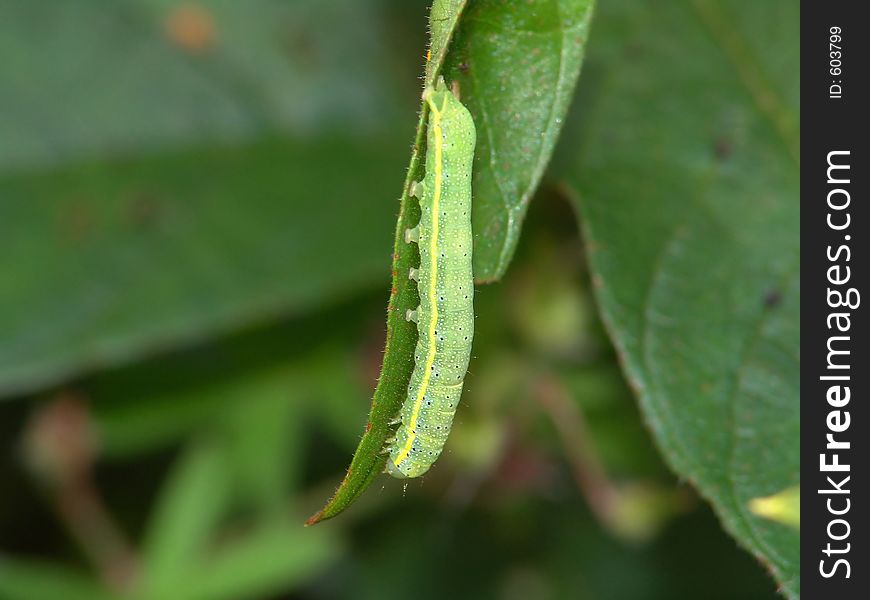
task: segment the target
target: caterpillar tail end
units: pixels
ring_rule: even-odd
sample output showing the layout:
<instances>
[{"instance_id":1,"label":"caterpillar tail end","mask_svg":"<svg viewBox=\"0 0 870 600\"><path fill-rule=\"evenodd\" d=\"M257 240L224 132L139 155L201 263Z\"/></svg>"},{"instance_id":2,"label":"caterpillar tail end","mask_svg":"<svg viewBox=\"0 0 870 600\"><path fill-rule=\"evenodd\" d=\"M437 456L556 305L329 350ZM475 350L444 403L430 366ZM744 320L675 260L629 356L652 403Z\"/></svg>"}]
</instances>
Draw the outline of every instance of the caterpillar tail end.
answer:
<instances>
[{"instance_id":1,"label":"caterpillar tail end","mask_svg":"<svg viewBox=\"0 0 870 600\"><path fill-rule=\"evenodd\" d=\"M398 479L406 479L409 477L400 470L398 466L397 466L390 457L386 462L385 472L391 476Z\"/></svg>"}]
</instances>

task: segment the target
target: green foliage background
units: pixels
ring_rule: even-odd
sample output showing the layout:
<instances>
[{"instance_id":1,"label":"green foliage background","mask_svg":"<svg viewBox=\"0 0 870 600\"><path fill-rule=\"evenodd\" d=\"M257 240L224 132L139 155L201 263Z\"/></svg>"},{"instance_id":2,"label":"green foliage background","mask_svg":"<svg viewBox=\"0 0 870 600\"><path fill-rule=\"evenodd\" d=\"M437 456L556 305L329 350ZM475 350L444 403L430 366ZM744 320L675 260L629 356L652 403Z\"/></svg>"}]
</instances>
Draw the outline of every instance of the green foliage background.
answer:
<instances>
[{"instance_id":1,"label":"green foliage background","mask_svg":"<svg viewBox=\"0 0 870 600\"><path fill-rule=\"evenodd\" d=\"M439 597L657 599L798 597L798 532L748 514L747 501L798 484L798 3L693 0L665 3L601 0L587 31L588 1L574 0L438 2L460 19L443 68L476 116L482 141L475 183L476 274L495 283L477 288L475 349L460 414L445 455L429 475L408 485L381 477L339 519L302 528L338 484L364 429L384 347L384 308L390 288L391 246L416 122L427 38L427 3L341 0L176 3L168 0L38 2L0 0L0 482L0 599L123 598L149 599ZM585 64L576 93L572 81L585 50Z\"/></svg>"}]
</instances>

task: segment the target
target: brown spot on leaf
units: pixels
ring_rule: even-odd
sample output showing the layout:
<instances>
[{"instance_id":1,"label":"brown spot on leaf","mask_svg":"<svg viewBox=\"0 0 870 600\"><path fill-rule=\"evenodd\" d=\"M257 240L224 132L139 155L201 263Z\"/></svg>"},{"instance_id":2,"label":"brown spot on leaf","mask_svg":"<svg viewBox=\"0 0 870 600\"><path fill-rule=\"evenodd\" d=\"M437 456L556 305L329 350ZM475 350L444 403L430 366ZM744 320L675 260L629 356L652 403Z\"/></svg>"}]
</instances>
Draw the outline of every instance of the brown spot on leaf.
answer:
<instances>
[{"instance_id":1,"label":"brown spot on leaf","mask_svg":"<svg viewBox=\"0 0 870 600\"><path fill-rule=\"evenodd\" d=\"M87 238L94 228L94 218L87 204L80 202L72 202L64 206L59 216L59 225L62 237L70 241L77 242L82 241Z\"/></svg>"},{"instance_id":2,"label":"brown spot on leaf","mask_svg":"<svg viewBox=\"0 0 870 600\"><path fill-rule=\"evenodd\" d=\"M138 194L130 203L128 207L128 216L133 225L139 228L146 229L159 223L161 217L164 211L163 206L158 198L150 194Z\"/></svg>"},{"instance_id":3,"label":"brown spot on leaf","mask_svg":"<svg viewBox=\"0 0 870 600\"><path fill-rule=\"evenodd\" d=\"M212 14L202 6L192 3L185 3L174 7L167 16L165 22L165 32L168 38L179 47L191 53L198 53L208 50L216 41L216 32L214 20Z\"/></svg>"},{"instance_id":4,"label":"brown spot on leaf","mask_svg":"<svg viewBox=\"0 0 870 600\"><path fill-rule=\"evenodd\" d=\"M718 160L723 161L731 157L733 153L733 143L727 138L721 137L716 139L714 145L714 154Z\"/></svg>"},{"instance_id":5,"label":"brown spot on leaf","mask_svg":"<svg viewBox=\"0 0 870 600\"><path fill-rule=\"evenodd\" d=\"M763 299L763 303L765 307L770 308L776 307L781 303L782 299L782 293L777 289L772 289L766 293Z\"/></svg>"}]
</instances>

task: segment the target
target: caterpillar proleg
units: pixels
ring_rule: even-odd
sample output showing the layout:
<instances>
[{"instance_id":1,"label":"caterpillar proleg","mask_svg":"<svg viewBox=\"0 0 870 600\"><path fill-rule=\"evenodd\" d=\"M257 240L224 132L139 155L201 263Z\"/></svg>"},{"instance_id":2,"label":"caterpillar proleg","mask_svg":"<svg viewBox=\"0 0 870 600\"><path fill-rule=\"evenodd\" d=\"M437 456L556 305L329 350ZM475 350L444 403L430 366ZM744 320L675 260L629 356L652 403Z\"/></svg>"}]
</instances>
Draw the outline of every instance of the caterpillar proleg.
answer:
<instances>
[{"instance_id":1,"label":"caterpillar proleg","mask_svg":"<svg viewBox=\"0 0 870 600\"><path fill-rule=\"evenodd\" d=\"M422 214L419 225L405 232L405 241L419 244L420 266L408 275L418 283L420 305L406 316L416 321L419 338L415 349L415 364L406 399L400 413L401 422L387 462L387 472L398 478L418 477L427 471L440 454L446 441L458 404L470 356L473 334L473 293L471 203L471 174L476 132L470 113L440 78L435 88L427 88L423 95L429 109L424 180L414 183L412 192L419 200Z\"/></svg>"}]
</instances>

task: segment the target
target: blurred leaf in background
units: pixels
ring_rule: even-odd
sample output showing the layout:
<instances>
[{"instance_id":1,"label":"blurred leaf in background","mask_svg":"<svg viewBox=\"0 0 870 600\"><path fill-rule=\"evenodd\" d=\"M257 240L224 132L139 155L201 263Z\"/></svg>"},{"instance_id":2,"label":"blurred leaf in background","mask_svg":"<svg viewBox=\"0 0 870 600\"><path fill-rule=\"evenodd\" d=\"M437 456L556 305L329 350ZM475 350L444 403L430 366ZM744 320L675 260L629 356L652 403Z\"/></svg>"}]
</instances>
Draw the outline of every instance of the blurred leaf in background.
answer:
<instances>
[{"instance_id":1,"label":"blurred leaf in background","mask_svg":"<svg viewBox=\"0 0 870 600\"><path fill-rule=\"evenodd\" d=\"M582 132L563 137L564 172L582 218L601 310L656 440L675 471L692 482L715 507L727 529L772 572L790 598L800 596L799 531L760 518L748 509L750 501L800 483L800 399L799 4L788 2L747 3L736 0L679 2L660 7L630 1L612 0L601 8L599 52L608 60L597 65L600 84L582 88L578 104L584 125ZM681 32L677 37L660 35L663 30Z\"/></svg>"},{"instance_id":2,"label":"blurred leaf in background","mask_svg":"<svg viewBox=\"0 0 870 600\"><path fill-rule=\"evenodd\" d=\"M109 366L148 353L339 298L348 292L386 281L394 201L412 127L416 72L423 53L411 26L390 45L379 31L390 26L376 3L338 2L279 2L187 4L143 1L107 4L91 2L37 3L5 0L0 35L6 56L0 77L0 128L5 132L0 147L0 291L0 392L37 389L81 370ZM208 27L208 41L195 48L177 38L184 27Z\"/></svg>"},{"instance_id":3,"label":"blurred leaf in background","mask_svg":"<svg viewBox=\"0 0 870 600\"><path fill-rule=\"evenodd\" d=\"M392 234L414 129L426 46L427 2L327 0L60 2L0 1L0 416L0 599L24 599L444 598L775 599L777 584L733 540L684 479L695 482L739 541L765 558L782 551L772 566L787 594L797 596L789 554L798 533L775 522L743 521L747 505L721 502L717 486L728 476L738 483L738 502L769 495L791 485L794 422L786 420L759 466L746 459L774 410L787 413L796 401L793 315L799 306L792 280L795 172L788 135L797 111L791 32L797 12L785 3L682 2L666 6L610 0L599 3L580 87L549 177L531 204L513 262L500 284L477 288L475 345L462 408L443 458L422 481L379 480L343 518L308 529L300 524L337 485L363 430L382 356ZM577 16L556 10L587 3L537 0L545 20L516 23L479 18L511 3L477 2L449 64L451 76L501 82L496 59L484 74L464 71L464 61L513 40L558 53L561 29L578 33ZM742 420L729 465L715 462L730 431L686 430L686 424L721 423L724 412ZM771 115L750 93L759 73L781 100L782 110ZM648 260L676 244L647 304ZM697 287L733 291L728 313ZM521 174L530 191L543 166L527 160ZM676 377L659 381L645 361L662 361ZM672 239L669 216L686 211L687 220ZM684 419L667 420L660 414L678 399ZM684 361L691 356L712 358L715 372ZM636 326L644 311L653 311L652 334ZM599 305L616 343L618 356L597 314ZM522 217L504 234L515 242ZM497 164L485 177L505 180ZM680 480L659 459L659 446ZM761 490L759 476L779 484ZM772 260L751 265L760 252ZM524 214L531 190L517 206Z\"/></svg>"}]
</instances>

